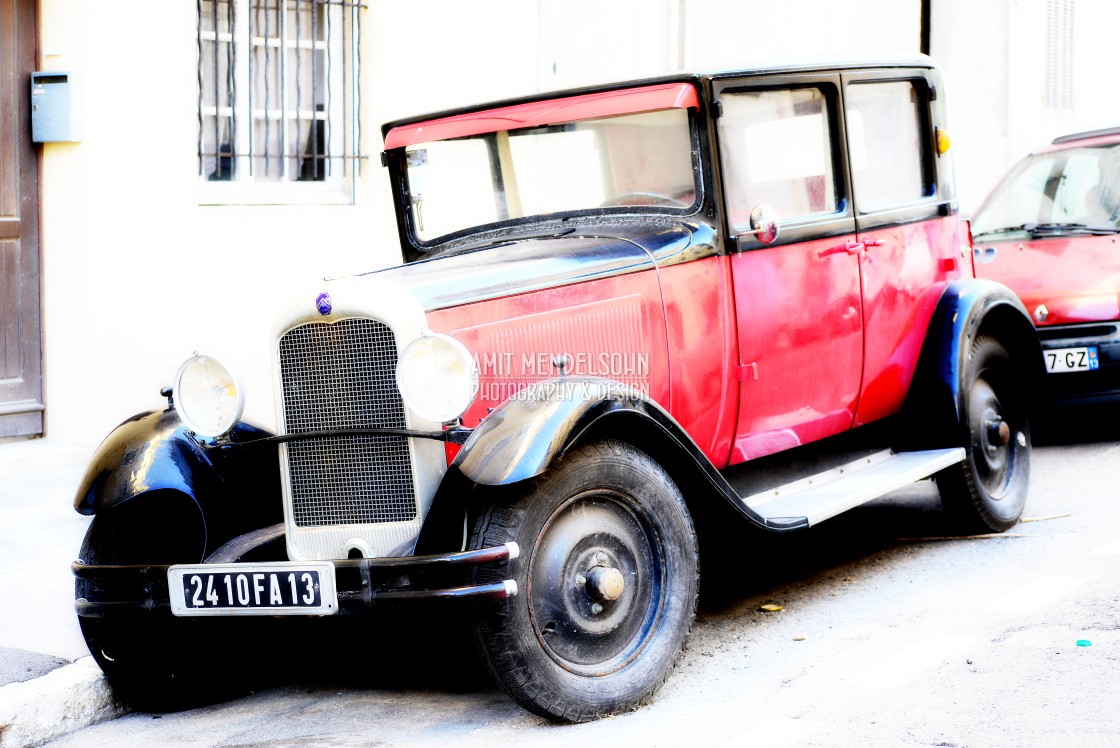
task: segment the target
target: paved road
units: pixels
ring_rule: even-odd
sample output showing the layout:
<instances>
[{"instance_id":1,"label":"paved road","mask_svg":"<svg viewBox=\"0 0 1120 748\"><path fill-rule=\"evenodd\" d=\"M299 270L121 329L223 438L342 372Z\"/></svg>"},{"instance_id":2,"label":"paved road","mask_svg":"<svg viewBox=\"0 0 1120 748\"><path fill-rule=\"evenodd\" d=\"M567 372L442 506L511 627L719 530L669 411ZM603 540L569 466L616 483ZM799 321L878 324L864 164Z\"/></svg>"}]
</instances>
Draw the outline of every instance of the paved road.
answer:
<instances>
[{"instance_id":1,"label":"paved road","mask_svg":"<svg viewBox=\"0 0 1120 748\"><path fill-rule=\"evenodd\" d=\"M263 669L269 660L295 670L286 678L268 675L266 688L246 697L180 714L133 714L68 736L54 745L451 746L513 743L530 746L1114 746L1120 744L1120 426L1110 417L1088 434L1077 422L1100 414L1085 414L1051 432L1050 445L1035 448L1033 482L1024 522L999 539L939 539L946 534L933 484L923 483L831 521L797 538L775 538L745 548L737 564L705 571L702 609L688 651L655 702L643 710L583 726L551 726L516 707L487 681L473 658L462 654L460 627L452 615L433 614L426 621L397 621L348 639L332 633L262 646L272 654L271 659L247 651L243 665ZM1057 444L1052 434L1075 431L1086 443ZM333 663L329 668L297 653L320 652ZM782 611L766 613L760 604L780 603Z\"/></svg>"}]
</instances>

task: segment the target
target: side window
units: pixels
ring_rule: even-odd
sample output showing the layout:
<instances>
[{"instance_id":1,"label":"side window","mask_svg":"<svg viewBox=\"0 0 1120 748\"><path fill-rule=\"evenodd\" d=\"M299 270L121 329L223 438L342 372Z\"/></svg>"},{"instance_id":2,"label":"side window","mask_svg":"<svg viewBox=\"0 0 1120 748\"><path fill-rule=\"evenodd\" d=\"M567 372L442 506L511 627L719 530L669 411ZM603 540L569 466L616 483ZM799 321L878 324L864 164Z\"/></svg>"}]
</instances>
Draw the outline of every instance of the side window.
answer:
<instances>
[{"instance_id":1,"label":"side window","mask_svg":"<svg viewBox=\"0 0 1120 748\"><path fill-rule=\"evenodd\" d=\"M930 145L921 110L926 96L924 87L920 89L909 81L851 83L846 90L847 128L854 194L857 208L863 213L920 199L932 194L932 183L926 167L930 160Z\"/></svg>"},{"instance_id":2,"label":"side window","mask_svg":"<svg viewBox=\"0 0 1120 748\"><path fill-rule=\"evenodd\" d=\"M841 210L835 178L828 97L818 87L730 93L721 96L722 114L718 121L726 192L731 223L736 230L748 228L750 211L763 202L776 209L784 222L804 217L833 214Z\"/></svg>"}]
</instances>

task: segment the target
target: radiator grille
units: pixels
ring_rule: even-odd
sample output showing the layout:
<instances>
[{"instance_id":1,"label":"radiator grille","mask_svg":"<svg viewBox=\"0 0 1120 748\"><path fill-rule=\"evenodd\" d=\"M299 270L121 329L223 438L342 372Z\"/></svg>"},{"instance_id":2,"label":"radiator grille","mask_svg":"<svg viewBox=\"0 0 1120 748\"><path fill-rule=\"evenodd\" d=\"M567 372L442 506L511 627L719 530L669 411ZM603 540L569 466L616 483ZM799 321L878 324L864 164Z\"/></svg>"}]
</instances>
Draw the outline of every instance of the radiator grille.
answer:
<instances>
[{"instance_id":1,"label":"radiator grille","mask_svg":"<svg viewBox=\"0 0 1120 748\"><path fill-rule=\"evenodd\" d=\"M333 324L313 323L292 329L280 340L280 362L287 433L358 428L405 428L404 406L395 382L396 346L392 330L381 322L351 317ZM304 527L410 521L417 516L409 440L396 436L362 436L290 442L287 446L294 524Z\"/></svg>"}]
</instances>

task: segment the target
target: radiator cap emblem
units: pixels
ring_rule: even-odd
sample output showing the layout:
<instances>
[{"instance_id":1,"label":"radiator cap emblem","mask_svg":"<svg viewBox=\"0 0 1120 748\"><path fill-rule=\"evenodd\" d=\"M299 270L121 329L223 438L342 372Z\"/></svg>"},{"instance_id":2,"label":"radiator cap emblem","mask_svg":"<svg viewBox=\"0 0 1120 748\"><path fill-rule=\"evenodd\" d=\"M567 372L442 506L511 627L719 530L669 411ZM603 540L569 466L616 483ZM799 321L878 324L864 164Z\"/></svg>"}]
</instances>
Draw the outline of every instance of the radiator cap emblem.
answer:
<instances>
[{"instance_id":1,"label":"radiator cap emblem","mask_svg":"<svg viewBox=\"0 0 1120 748\"><path fill-rule=\"evenodd\" d=\"M330 314L332 310L332 304L330 296L328 293L324 292L318 295L316 299L316 307L321 315L326 316Z\"/></svg>"}]
</instances>

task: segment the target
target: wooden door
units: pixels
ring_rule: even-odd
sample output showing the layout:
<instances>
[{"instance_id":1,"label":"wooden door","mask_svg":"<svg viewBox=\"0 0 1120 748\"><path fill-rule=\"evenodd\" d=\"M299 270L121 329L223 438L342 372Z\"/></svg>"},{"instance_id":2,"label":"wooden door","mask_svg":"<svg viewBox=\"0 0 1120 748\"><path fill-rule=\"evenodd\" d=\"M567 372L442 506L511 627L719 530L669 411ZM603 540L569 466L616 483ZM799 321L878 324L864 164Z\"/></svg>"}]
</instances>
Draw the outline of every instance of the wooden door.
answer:
<instances>
[{"instance_id":1,"label":"wooden door","mask_svg":"<svg viewBox=\"0 0 1120 748\"><path fill-rule=\"evenodd\" d=\"M36 0L0 0L0 438L41 434L43 430L43 405L41 363L38 151L31 141L29 76L35 65L37 44Z\"/></svg>"}]
</instances>

